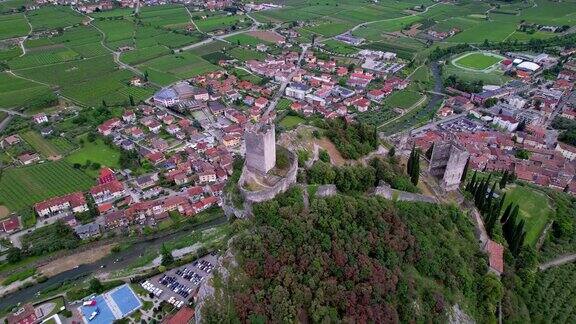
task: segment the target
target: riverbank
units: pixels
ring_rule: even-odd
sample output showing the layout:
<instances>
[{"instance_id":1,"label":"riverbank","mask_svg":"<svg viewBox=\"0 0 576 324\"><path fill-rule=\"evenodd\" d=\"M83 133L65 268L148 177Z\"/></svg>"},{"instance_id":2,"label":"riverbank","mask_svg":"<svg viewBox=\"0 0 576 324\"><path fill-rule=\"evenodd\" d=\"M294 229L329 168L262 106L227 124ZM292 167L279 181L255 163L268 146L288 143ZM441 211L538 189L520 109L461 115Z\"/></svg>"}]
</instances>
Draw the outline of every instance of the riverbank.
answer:
<instances>
[{"instance_id":1,"label":"riverbank","mask_svg":"<svg viewBox=\"0 0 576 324\"><path fill-rule=\"evenodd\" d=\"M175 239L188 234L192 231L201 231L224 224L228 222L227 218L220 212L217 216L201 223L191 224L184 224L175 231L169 232L162 232L152 236L136 241L127 241L122 243L122 249L118 252L112 253L97 261L81 265L59 273L43 282L29 287L26 287L5 296L0 299L0 311L5 312L15 305L28 302L38 298L47 298L49 295L62 292L63 288L66 284L79 280L88 276L95 275L105 269L109 271L124 269L134 262L142 255L148 251L159 248L164 242Z\"/></svg>"}]
</instances>

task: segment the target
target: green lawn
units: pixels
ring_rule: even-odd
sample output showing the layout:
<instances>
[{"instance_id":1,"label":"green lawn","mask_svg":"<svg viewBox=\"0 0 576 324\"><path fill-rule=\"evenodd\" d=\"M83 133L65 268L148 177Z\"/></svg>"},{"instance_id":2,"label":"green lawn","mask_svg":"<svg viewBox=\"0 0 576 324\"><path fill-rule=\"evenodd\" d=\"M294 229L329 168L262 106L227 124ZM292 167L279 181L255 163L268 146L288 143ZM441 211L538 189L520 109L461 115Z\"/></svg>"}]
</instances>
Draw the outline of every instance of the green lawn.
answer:
<instances>
[{"instance_id":1,"label":"green lawn","mask_svg":"<svg viewBox=\"0 0 576 324\"><path fill-rule=\"evenodd\" d=\"M94 163L98 163L104 166L115 168L119 168L119 162L120 152L117 150L107 145L100 139L98 139L93 142L89 142L84 138L86 137L81 135L79 139L84 139L84 143L82 147L75 151L65 159L72 164L77 163L84 165L89 161ZM98 174L98 170L92 170L88 167L87 171L91 176L95 176Z\"/></svg>"},{"instance_id":2,"label":"green lawn","mask_svg":"<svg viewBox=\"0 0 576 324\"><path fill-rule=\"evenodd\" d=\"M543 193L531 188L519 186L514 186L506 190L506 199L505 206L511 202L519 204L520 209L519 216L526 221L526 231L527 231L525 243L527 244L534 245L537 241L540 234L544 228L553 211L551 207L548 199Z\"/></svg>"},{"instance_id":3,"label":"green lawn","mask_svg":"<svg viewBox=\"0 0 576 324\"><path fill-rule=\"evenodd\" d=\"M384 100L384 105L388 107L393 108L399 107L405 109L412 107L416 103L422 98L421 94L415 91L407 89L406 89L395 92Z\"/></svg>"},{"instance_id":4,"label":"green lawn","mask_svg":"<svg viewBox=\"0 0 576 324\"><path fill-rule=\"evenodd\" d=\"M289 115L285 117L279 122L280 125L286 129L291 129L297 127L297 126L305 121L304 119L298 116L289 116Z\"/></svg>"},{"instance_id":5,"label":"green lawn","mask_svg":"<svg viewBox=\"0 0 576 324\"><path fill-rule=\"evenodd\" d=\"M501 61L502 59L501 57L480 53L469 53L457 58L454 62L455 64L466 68L478 70L483 70L488 68Z\"/></svg>"},{"instance_id":6,"label":"green lawn","mask_svg":"<svg viewBox=\"0 0 576 324\"><path fill-rule=\"evenodd\" d=\"M49 198L81 190L86 190L93 185L93 180L81 171L73 168L71 164L61 160L62 161L48 162L31 166L5 169L0 178L0 197L1 203L7 206L10 210L17 211Z\"/></svg>"}]
</instances>

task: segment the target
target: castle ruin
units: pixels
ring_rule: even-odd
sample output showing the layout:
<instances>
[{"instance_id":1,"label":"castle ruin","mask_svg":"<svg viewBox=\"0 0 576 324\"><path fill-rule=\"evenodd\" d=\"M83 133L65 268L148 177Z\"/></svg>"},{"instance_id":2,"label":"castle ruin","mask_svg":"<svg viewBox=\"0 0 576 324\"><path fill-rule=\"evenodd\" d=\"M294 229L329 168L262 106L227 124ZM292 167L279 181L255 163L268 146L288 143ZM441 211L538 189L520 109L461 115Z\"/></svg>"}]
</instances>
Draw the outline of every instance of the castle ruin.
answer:
<instances>
[{"instance_id":1,"label":"castle ruin","mask_svg":"<svg viewBox=\"0 0 576 324\"><path fill-rule=\"evenodd\" d=\"M469 157L469 153L464 149L451 140L434 143L429 165L429 173L439 180L441 188L446 191L452 191L458 189L466 163Z\"/></svg>"},{"instance_id":2,"label":"castle ruin","mask_svg":"<svg viewBox=\"0 0 576 324\"><path fill-rule=\"evenodd\" d=\"M264 174L268 173L275 166L276 160L276 150L275 125L273 124L255 124L247 130L245 134L246 156L246 167L252 171Z\"/></svg>"}]
</instances>

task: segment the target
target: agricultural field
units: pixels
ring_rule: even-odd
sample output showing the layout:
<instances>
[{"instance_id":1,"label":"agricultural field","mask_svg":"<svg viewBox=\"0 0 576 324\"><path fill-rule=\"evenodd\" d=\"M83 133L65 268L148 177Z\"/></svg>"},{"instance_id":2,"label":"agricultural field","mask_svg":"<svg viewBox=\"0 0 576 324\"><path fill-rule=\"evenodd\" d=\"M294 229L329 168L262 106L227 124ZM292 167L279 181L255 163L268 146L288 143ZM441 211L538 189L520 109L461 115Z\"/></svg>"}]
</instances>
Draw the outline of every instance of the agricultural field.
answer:
<instances>
[{"instance_id":1,"label":"agricultural field","mask_svg":"<svg viewBox=\"0 0 576 324\"><path fill-rule=\"evenodd\" d=\"M253 74L243 69L237 68L233 69L231 72L241 80L246 80L251 82L255 84L259 84L261 83L263 79L259 76L255 74Z\"/></svg>"},{"instance_id":2,"label":"agricultural field","mask_svg":"<svg viewBox=\"0 0 576 324\"><path fill-rule=\"evenodd\" d=\"M285 110L289 109L292 103L292 101L288 99L284 98L281 98L278 102L276 106L276 110L280 111L281 110Z\"/></svg>"},{"instance_id":3,"label":"agricultural field","mask_svg":"<svg viewBox=\"0 0 576 324\"><path fill-rule=\"evenodd\" d=\"M68 163L64 161L55 161L26 167L12 168L5 169L0 178L0 197L2 197L2 204L6 205L11 211L17 211L30 206L45 199L81 190L86 190L93 185L93 180L81 171L75 169Z\"/></svg>"},{"instance_id":4,"label":"agricultural field","mask_svg":"<svg viewBox=\"0 0 576 324\"><path fill-rule=\"evenodd\" d=\"M198 56L202 56L218 52L230 46L229 44L221 41L213 41L211 43L191 49L189 52L194 54Z\"/></svg>"},{"instance_id":5,"label":"agricultural field","mask_svg":"<svg viewBox=\"0 0 576 324\"><path fill-rule=\"evenodd\" d=\"M405 10L417 5L423 4L428 5L433 1L415 2L407 1L399 2L391 0L380 1L377 3L371 3L348 0L339 1L337 0L322 1L324 2L304 1L291 1L282 9L269 10L258 12L253 15L256 19L263 23L270 21L279 22L286 22L293 21L295 16L300 20L318 22L323 20L327 22L342 23L353 25L368 21L391 19L397 18L406 15Z\"/></svg>"},{"instance_id":6,"label":"agricultural field","mask_svg":"<svg viewBox=\"0 0 576 324\"><path fill-rule=\"evenodd\" d=\"M52 96L53 92L47 87L43 85L15 77L5 72L0 73L0 107L5 108L12 108L21 106L38 99L44 98L48 96Z\"/></svg>"},{"instance_id":7,"label":"agricultural field","mask_svg":"<svg viewBox=\"0 0 576 324\"><path fill-rule=\"evenodd\" d=\"M141 8L140 17L143 23L169 29L186 29L187 25L191 24L191 18L183 6L173 5L166 5L168 6L145 7Z\"/></svg>"},{"instance_id":8,"label":"agricultural field","mask_svg":"<svg viewBox=\"0 0 576 324\"><path fill-rule=\"evenodd\" d=\"M324 42L324 49L330 52L341 55L351 55L357 53L359 50L355 47L342 42L330 39Z\"/></svg>"},{"instance_id":9,"label":"agricultural field","mask_svg":"<svg viewBox=\"0 0 576 324\"><path fill-rule=\"evenodd\" d=\"M537 241L541 232L552 215L553 211L549 200L543 193L529 187L515 186L506 190L506 197L505 206L511 202L517 203L520 206L519 215L526 223L525 227L527 232L526 236L525 243L533 246Z\"/></svg>"},{"instance_id":10,"label":"agricultural field","mask_svg":"<svg viewBox=\"0 0 576 324\"><path fill-rule=\"evenodd\" d=\"M218 67L205 60L200 57L188 52L183 52L181 53L171 54L159 57L148 61L138 66L140 69L149 73L149 78L154 82L156 82L162 85L166 85L179 80L193 77L201 74L219 69Z\"/></svg>"},{"instance_id":11,"label":"agricultural field","mask_svg":"<svg viewBox=\"0 0 576 324\"><path fill-rule=\"evenodd\" d=\"M397 116L397 113L394 112L392 108L382 106L374 110L370 110L365 112L361 112L357 113L357 118L360 122L372 125L377 127Z\"/></svg>"},{"instance_id":12,"label":"agricultural field","mask_svg":"<svg viewBox=\"0 0 576 324\"><path fill-rule=\"evenodd\" d=\"M30 28L26 21L25 15L21 14L14 14L10 15L0 15L0 40L5 39L23 36L27 35L30 30Z\"/></svg>"},{"instance_id":13,"label":"agricultural field","mask_svg":"<svg viewBox=\"0 0 576 324\"><path fill-rule=\"evenodd\" d=\"M242 48L237 47L230 50L229 53L231 56L241 61L256 60L262 60L266 58L266 53L260 52L253 50Z\"/></svg>"},{"instance_id":14,"label":"agricultural field","mask_svg":"<svg viewBox=\"0 0 576 324\"><path fill-rule=\"evenodd\" d=\"M415 104L422 98L421 94L415 91L408 89L397 91L392 94L384 100L383 104L388 107L393 108L400 107L398 108L407 109L411 107Z\"/></svg>"},{"instance_id":15,"label":"agricultural field","mask_svg":"<svg viewBox=\"0 0 576 324\"><path fill-rule=\"evenodd\" d=\"M304 27L309 31L314 33L319 34L325 37L332 37L340 34L348 30L354 26L352 24L344 23L326 23L321 25L310 26Z\"/></svg>"},{"instance_id":16,"label":"agricultural field","mask_svg":"<svg viewBox=\"0 0 576 324\"><path fill-rule=\"evenodd\" d=\"M76 12L69 7L46 6L39 9L34 10L27 13L27 16L35 31L42 30L47 30L67 27L77 25L81 23L83 18L82 15Z\"/></svg>"},{"instance_id":17,"label":"agricultural field","mask_svg":"<svg viewBox=\"0 0 576 324\"><path fill-rule=\"evenodd\" d=\"M38 152L42 155L47 158L54 158L58 156L63 153L54 145L49 141L45 139L38 133L34 131L28 131L19 135L34 149L34 150Z\"/></svg>"},{"instance_id":18,"label":"agricultural field","mask_svg":"<svg viewBox=\"0 0 576 324\"><path fill-rule=\"evenodd\" d=\"M464 68L469 69L481 71L492 67L503 59L501 56L489 53L474 52L470 53L467 53L460 56L452 61L454 65Z\"/></svg>"},{"instance_id":19,"label":"agricultural field","mask_svg":"<svg viewBox=\"0 0 576 324\"><path fill-rule=\"evenodd\" d=\"M158 57L165 55L170 54L170 50L166 47L161 45L153 46L141 49L138 49L127 52L122 53L120 60L128 64L135 65L140 64Z\"/></svg>"},{"instance_id":20,"label":"agricultural field","mask_svg":"<svg viewBox=\"0 0 576 324\"><path fill-rule=\"evenodd\" d=\"M231 15L213 15L215 16L210 16L204 19L194 19L194 22L200 32L207 33L213 32L219 30L235 30L250 26L252 21L243 16Z\"/></svg>"},{"instance_id":21,"label":"agricultural field","mask_svg":"<svg viewBox=\"0 0 576 324\"><path fill-rule=\"evenodd\" d=\"M264 41L256 37L246 34L239 34L237 35L231 36L226 38L230 43L235 45L250 46L255 46L259 44L269 44L269 42Z\"/></svg>"}]
</instances>

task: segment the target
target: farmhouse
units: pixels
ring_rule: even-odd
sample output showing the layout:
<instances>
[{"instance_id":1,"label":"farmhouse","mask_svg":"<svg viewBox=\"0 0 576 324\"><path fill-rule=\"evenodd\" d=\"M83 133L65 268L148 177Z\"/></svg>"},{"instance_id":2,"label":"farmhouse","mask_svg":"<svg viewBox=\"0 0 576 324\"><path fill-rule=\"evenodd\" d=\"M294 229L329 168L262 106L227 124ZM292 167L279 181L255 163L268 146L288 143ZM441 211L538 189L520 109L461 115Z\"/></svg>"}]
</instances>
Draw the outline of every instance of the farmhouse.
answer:
<instances>
[{"instance_id":1,"label":"farmhouse","mask_svg":"<svg viewBox=\"0 0 576 324\"><path fill-rule=\"evenodd\" d=\"M40 124L48 122L48 118L46 114L44 113L40 113L33 116L33 119L35 123Z\"/></svg>"},{"instance_id":2,"label":"farmhouse","mask_svg":"<svg viewBox=\"0 0 576 324\"><path fill-rule=\"evenodd\" d=\"M18 159L22 165L29 165L34 163L40 160L40 158L39 154L35 153L24 153L19 156Z\"/></svg>"}]
</instances>

